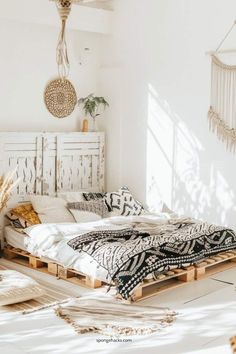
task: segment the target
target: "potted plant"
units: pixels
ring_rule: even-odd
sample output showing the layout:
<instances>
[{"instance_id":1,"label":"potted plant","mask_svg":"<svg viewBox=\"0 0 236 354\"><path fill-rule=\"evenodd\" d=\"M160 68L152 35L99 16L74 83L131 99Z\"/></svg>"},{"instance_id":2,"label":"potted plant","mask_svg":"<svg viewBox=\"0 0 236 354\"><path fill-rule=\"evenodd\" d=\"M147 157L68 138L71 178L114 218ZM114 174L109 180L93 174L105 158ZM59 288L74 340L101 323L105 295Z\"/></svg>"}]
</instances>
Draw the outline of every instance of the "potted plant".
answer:
<instances>
[{"instance_id":1,"label":"potted plant","mask_svg":"<svg viewBox=\"0 0 236 354\"><path fill-rule=\"evenodd\" d=\"M94 94L91 94L86 97L78 99L78 105L81 106L86 116L87 115L89 114L93 121L93 131L96 131L96 119L101 113L100 114L101 110L102 107L104 111L109 105L107 101L106 101L104 97L95 96Z\"/></svg>"}]
</instances>

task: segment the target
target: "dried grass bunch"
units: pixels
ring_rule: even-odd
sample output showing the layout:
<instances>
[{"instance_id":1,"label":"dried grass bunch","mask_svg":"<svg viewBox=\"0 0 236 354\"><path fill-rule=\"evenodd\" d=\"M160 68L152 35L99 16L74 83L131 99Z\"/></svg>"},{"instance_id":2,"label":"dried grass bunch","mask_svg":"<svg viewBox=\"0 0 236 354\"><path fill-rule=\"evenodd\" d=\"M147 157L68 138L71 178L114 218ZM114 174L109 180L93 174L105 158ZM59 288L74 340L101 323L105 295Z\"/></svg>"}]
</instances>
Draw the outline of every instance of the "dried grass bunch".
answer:
<instances>
[{"instance_id":1,"label":"dried grass bunch","mask_svg":"<svg viewBox=\"0 0 236 354\"><path fill-rule=\"evenodd\" d=\"M7 203L11 195L11 193L14 187L19 183L19 179L18 178L15 182L13 177L16 172L16 170L15 170L11 172L10 172L5 176L0 176L0 212L3 210Z\"/></svg>"}]
</instances>

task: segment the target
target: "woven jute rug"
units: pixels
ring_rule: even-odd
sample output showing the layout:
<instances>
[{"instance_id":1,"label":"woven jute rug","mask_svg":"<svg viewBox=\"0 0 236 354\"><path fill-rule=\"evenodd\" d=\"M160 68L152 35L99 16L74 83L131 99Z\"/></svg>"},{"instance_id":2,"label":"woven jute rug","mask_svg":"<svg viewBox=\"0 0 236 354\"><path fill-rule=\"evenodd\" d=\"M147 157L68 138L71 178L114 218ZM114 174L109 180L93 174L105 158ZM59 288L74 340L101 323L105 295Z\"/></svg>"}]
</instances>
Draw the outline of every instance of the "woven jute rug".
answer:
<instances>
[{"instance_id":1,"label":"woven jute rug","mask_svg":"<svg viewBox=\"0 0 236 354\"><path fill-rule=\"evenodd\" d=\"M0 307L0 311L9 312L20 312L24 314L30 313L36 311L55 306L59 304L62 304L66 302L71 299L71 297L67 295L69 294L62 291L61 291L59 287L54 286L53 284L45 282L42 278L40 281L37 280L40 286L40 287L44 289L46 293L46 295L40 297L34 300L31 300L11 305L8 305ZM8 269L10 269L0 264L0 268L1 270Z\"/></svg>"}]
</instances>

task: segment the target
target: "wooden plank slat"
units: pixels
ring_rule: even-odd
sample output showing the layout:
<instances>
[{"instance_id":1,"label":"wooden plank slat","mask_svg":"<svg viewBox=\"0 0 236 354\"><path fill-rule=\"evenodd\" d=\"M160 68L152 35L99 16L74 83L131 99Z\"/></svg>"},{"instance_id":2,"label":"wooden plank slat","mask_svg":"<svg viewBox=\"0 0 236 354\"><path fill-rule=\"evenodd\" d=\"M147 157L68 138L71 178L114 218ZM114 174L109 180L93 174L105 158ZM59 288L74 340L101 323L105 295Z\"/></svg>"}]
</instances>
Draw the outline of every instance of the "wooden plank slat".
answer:
<instances>
[{"instance_id":1,"label":"wooden plank slat","mask_svg":"<svg viewBox=\"0 0 236 354\"><path fill-rule=\"evenodd\" d=\"M231 268L235 266L236 261L236 257L235 250L231 250L226 252L221 252L208 258L204 259L204 261L195 265L195 279L197 280L203 278L203 277L212 275L217 273Z\"/></svg>"},{"instance_id":2,"label":"wooden plank slat","mask_svg":"<svg viewBox=\"0 0 236 354\"><path fill-rule=\"evenodd\" d=\"M35 179L35 189L36 194L42 194L42 187L43 169L43 154L42 147L43 149L42 142L42 136L40 135L36 137L36 161L35 172L32 168L32 174L34 175Z\"/></svg>"},{"instance_id":3,"label":"wooden plank slat","mask_svg":"<svg viewBox=\"0 0 236 354\"><path fill-rule=\"evenodd\" d=\"M100 133L100 145L99 162L99 188L101 192L103 192L105 187L105 138L104 133Z\"/></svg>"},{"instance_id":4,"label":"wooden plank slat","mask_svg":"<svg viewBox=\"0 0 236 354\"><path fill-rule=\"evenodd\" d=\"M156 277L156 280L146 280L135 289L132 294L130 299L127 301L140 301L160 293L167 290L172 289L191 281L194 281L195 267L191 266L184 269L173 269L173 271L169 271L164 274L161 274Z\"/></svg>"},{"instance_id":5,"label":"wooden plank slat","mask_svg":"<svg viewBox=\"0 0 236 354\"><path fill-rule=\"evenodd\" d=\"M99 171L98 167L99 163L99 155L92 155L92 167L91 171L92 175L92 181L91 183L93 187L95 187L99 188L99 184L98 177Z\"/></svg>"},{"instance_id":6,"label":"wooden plank slat","mask_svg":"<svg viewBox=\"0 0 236 354\"><path fill-rule=\"evenodd\" d=\"M65 268L53 261L45 258L40 258L36 257L25 251L12 247L8 245L4 250L4 257L11 261L25 266L41 272L56 276L60 279L66 280L84 287L93 289L101 287L103 285L101 281L97 279L89 277L82 273L72 269Z\"/></svg>"}]
</instances>

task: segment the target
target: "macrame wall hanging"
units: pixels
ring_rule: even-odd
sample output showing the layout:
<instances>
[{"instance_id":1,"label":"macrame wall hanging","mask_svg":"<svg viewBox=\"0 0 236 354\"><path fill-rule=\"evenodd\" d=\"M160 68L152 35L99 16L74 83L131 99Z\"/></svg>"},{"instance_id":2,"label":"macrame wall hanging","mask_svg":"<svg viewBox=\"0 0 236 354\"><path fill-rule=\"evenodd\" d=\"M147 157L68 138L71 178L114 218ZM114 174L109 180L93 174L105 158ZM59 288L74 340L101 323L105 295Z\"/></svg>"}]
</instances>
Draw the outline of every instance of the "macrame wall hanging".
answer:
<instances>
[{"instance_id":1,"label":"macrame wall hanging","mask_svg":"<svg viewBox=\"0 0 236 354\"><path fill-rule=\"evenodd\" d=\"M56 52L56 56L58 68L58 73L59 77L49 83L46 87L44 94L44 100L47 108L52 115L58 118L63 118L69 116L73 112L77 102L77 97L76 92L71 82L67 78L69 74L69 70L70 68L67 50L66 37L65 39L66 22L71 10L72 0L56 0L56 5L62 21L62 26L60 34Z\"/></svg>"},{"instance_id":2,"label":"macrame wall hanging","mask_svg":"<svg viewBox=\"0 0 236 354\"><path fill-rule=\"evenodd\" d=\"M227 149L235 153L236 149L236 65L228 65L224 63L219 59L218 54L229 53L236 52L235 50L220 50L223 44L236 25L236 20L217 48L215 52L210 52L212 60L211 79L211 105L208 114L210 125L210 129L217 134L218 138L226 144Z\"/></svg>"}]
</instances>

